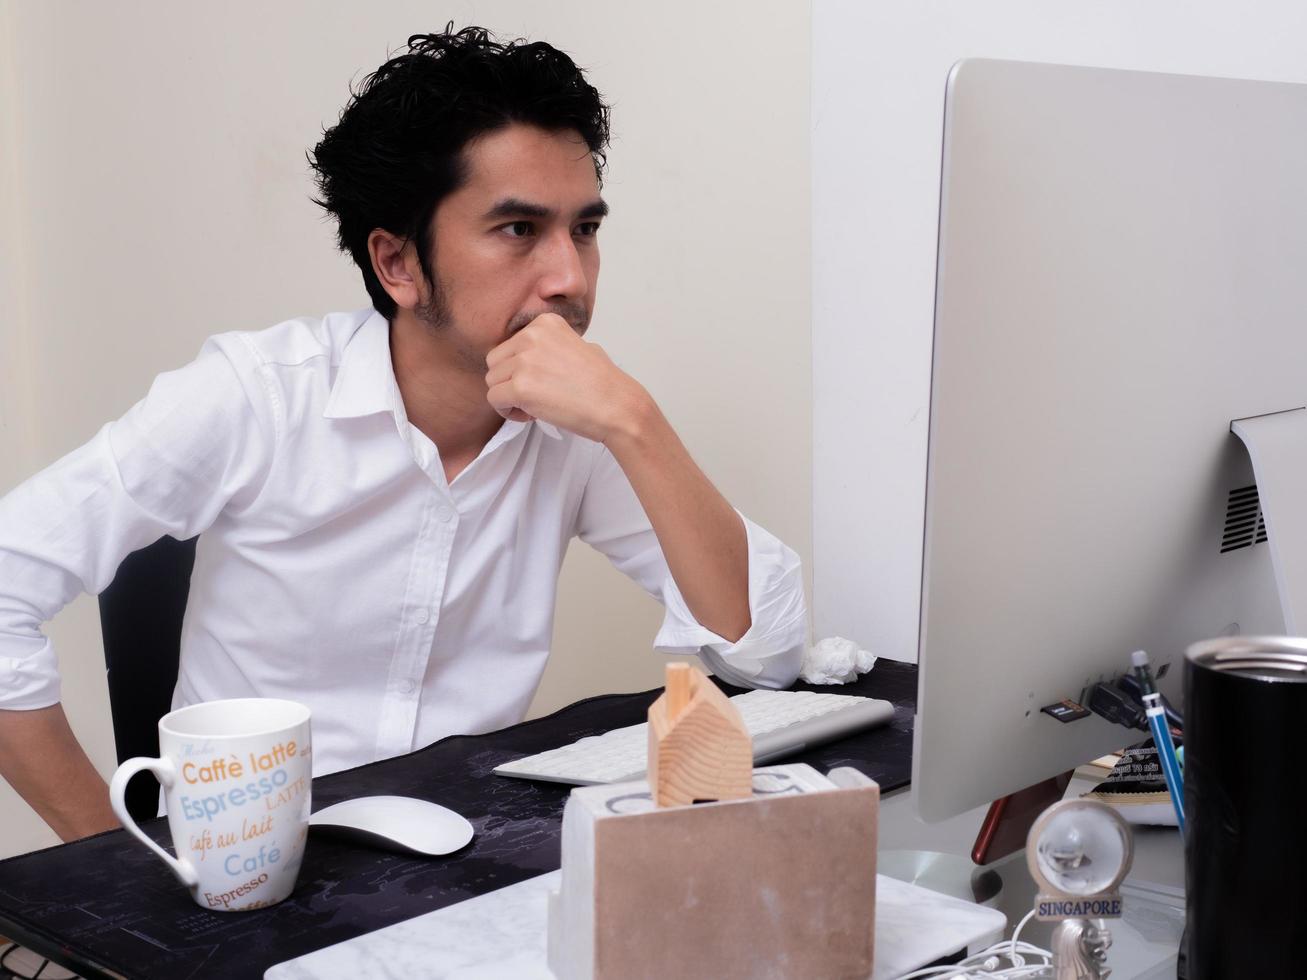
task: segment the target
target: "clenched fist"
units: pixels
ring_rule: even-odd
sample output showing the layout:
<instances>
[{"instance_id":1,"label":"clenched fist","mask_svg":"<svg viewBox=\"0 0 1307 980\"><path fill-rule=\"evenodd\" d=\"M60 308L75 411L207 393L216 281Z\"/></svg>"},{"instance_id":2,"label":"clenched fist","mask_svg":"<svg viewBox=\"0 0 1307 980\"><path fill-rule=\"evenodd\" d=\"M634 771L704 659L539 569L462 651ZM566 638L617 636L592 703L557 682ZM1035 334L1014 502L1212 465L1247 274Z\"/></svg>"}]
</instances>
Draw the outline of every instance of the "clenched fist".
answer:
<instances>
[{"instance_id":1,"label":"clenched fist","mask_svg":"<svg viewBox=\"0 0 1307 980\"><path fill-rule=\"evenodd\" d=\"M486 356L488 401L504 418L521 421L538 419L597 442L607 443L611 437L632 431L651 406L650 396L638 382L617 367L599 345L584 340L563 317L552 313L541 314Z\"/></svg>"}]
</instances>

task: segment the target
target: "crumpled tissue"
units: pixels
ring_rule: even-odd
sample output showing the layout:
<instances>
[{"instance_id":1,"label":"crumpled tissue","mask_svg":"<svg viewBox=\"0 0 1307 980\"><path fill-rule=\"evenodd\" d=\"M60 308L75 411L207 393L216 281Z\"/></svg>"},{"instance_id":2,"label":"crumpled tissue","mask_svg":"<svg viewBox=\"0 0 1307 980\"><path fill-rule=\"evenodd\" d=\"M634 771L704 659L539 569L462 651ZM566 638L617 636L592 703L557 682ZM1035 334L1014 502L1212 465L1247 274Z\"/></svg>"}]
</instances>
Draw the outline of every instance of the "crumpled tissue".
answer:
<instances>
[{"instance_id":1,"label":"crumpled tissue","mask_svg":"<svg viewBox=\"0 0 1307 980\"><path fill-rule=\"evenodd\" d=\"M854 642L842 637L830 637L821 640L806 650L800 674L801 679L810 684L844 684L857 679L858 675L871 670L877 659L875 655L858 647Z\"/></svg>"}]
</instances>

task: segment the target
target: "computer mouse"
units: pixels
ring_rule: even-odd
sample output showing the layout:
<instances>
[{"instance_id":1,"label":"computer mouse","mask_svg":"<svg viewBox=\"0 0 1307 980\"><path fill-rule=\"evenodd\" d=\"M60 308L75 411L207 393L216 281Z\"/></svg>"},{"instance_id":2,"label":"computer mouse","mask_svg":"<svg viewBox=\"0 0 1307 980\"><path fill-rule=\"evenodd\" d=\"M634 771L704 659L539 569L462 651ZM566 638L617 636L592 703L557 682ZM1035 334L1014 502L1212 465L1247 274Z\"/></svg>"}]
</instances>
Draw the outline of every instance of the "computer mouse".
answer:
<instances>
[{"instance_id":1,"label":"computer mouse","mask_svg":"<svg viewBox=\"0 0 1307 980\"><path fill-rule=\"evenodd\" d=\"M425 855L445 855L463 848L474 836L473 827L466 819L446 807L424 800L399 796L370 796L346 800L321 809L310 816L309 824L331 834L369 846Z\"/></svg>"}]
</instances>

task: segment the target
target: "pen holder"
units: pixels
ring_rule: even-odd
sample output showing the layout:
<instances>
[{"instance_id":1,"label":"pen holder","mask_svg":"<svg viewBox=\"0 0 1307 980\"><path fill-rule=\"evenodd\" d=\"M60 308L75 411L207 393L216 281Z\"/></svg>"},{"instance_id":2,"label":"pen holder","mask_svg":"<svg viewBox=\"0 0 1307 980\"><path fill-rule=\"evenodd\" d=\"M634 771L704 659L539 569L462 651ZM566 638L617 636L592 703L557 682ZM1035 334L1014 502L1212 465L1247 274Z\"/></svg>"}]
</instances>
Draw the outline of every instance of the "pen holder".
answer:
<instances>
[{"instance_id":1,"label":"pen holder","mask_svg":"<svg viewBox=\"0 0 1307 980\"><path fill-rule=\"evenodd\" d=\"M1188 648L1185 667L1185 850L1189 979L1302 975L1301 926L1307 919L1307 837L1301 828L1307 808L1307 784L1302 775L1303 724L1307 716L1307 639L1231 636L1196 644Z\"/></svg>"},{"instance_id":2,"label":"pen holder","mask_svg":"<svg viewBox=\"0 0 1307 980\"><path fill-rule=\"evenodd\" d=\"M644 978L868 977L873 965L878 786L854 769L834 769L827 778L804 764L756 769L752 797L657 809L646 781L573 789L563 814L561 891L549 897L548 965L559 980L638 980Z\"/></svg>"}]
</instances>

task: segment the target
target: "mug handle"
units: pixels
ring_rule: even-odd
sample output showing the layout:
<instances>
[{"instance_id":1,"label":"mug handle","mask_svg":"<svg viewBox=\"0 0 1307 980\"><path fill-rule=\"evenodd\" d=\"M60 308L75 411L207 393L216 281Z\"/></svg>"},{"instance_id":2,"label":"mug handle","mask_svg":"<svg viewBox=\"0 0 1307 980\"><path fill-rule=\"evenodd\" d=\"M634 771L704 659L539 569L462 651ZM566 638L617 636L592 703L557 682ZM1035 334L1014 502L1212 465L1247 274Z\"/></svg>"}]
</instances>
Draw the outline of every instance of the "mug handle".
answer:
<instances>
[{"instance_id":1,"label":"mug handle","mask_svg":"<svg viewBox=\"0 0 1307 980\"><path fill-rule=\"evenodd\" d=\"M171 759L165 758L134 757L122 763L115 772L110 782L109 791L111 807L125 828L166 862L183 885L192 890L198 886L199 879L196 870L189 861L169 854L141 830L128 812L125 802L125 789L131 777L143 770L151 770L165 789L170 789L176 779L176 771Z\"/></svg>"}]
</instances>

